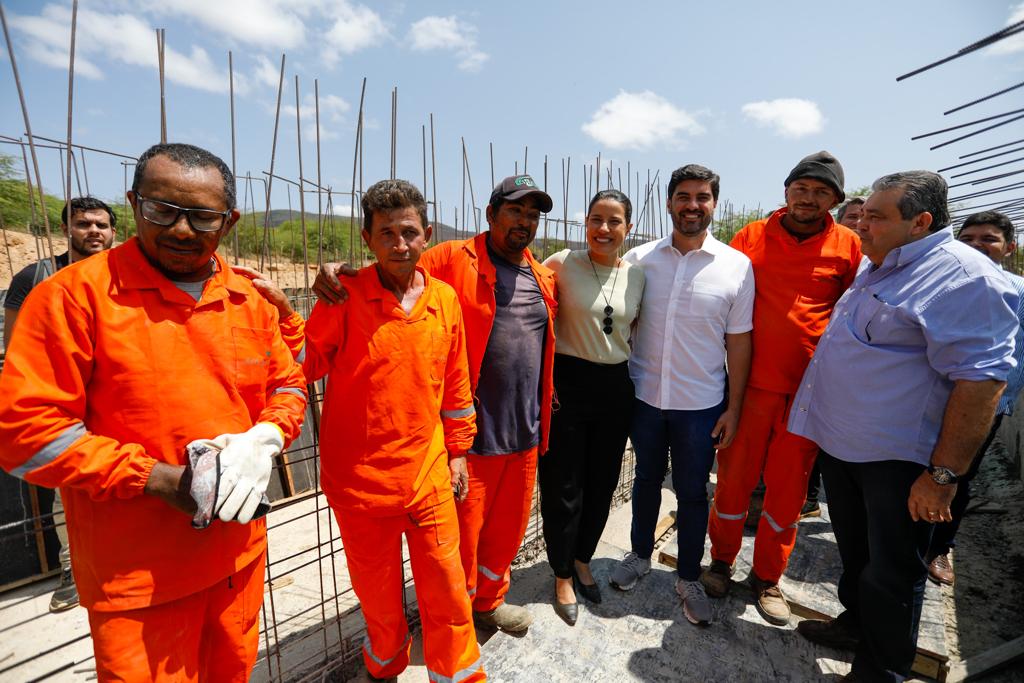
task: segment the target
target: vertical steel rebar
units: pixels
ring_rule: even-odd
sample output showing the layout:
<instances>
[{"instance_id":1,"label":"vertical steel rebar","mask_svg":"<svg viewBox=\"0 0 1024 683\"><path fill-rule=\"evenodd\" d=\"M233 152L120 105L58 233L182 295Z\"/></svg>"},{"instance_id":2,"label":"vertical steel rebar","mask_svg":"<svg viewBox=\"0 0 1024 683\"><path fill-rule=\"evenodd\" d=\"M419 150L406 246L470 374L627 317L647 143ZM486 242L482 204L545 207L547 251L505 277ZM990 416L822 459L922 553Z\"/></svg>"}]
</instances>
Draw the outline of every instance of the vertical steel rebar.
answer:
<instances>
[{"instance_id":1,"label":"vertical steel rebar","mask_svg":"<svg viewBox=\"0 0 1024 683\"><path fill-rule=\"evenodd\" d=\"M162 144L167 143L166 107L165 84L165 29L156 29L158 60L158 67L160 94L160 139Z\"/></svg>"},{"instance_id":2,"label":"vertical steel rebar","mask_svg":"<svg viewBox=\"0 0 1024 683\"><path fill-rule=\"evenodd\" d=\"M308 248L305 217L304 190L305 182L303 172L302 149L299 76L295 74L295 81L297 154L299 177L299 194L300 226L302 233L302 243L304 282L305 289L309 291L309 270L306 266L308 262ZM317 192L319 198L319 182ZM317 127L319 122L317 117Z\"/></svg>"},{"instance_id":3,"label":"vertical steel rebar","mask_svg":"<svg viewBox=\"0 0 1024 683\"><path fill-rule=\"evenodd\" d=\"M271 193L276 156L276 145L278 134L286 55L282 53L276 104L269 175L266 181L264 216L264 228L262 244L260 245L259 270L264 270L264 255L268 256L268 261L272 262L270 251L270 219Z\"/></svg>"},{"instance_id":4,"label":"vertical steel rebar","mask_svg":"<svg viewBox=\"0 0 1024 683\"><path fill-rule=\"evenodd\" d=\"M235 111L234 90L233 67L233 56L232 51L228 51L229 91L230 125L231 149L231 166L232 174L236 187L236 198L237 196L236 144ZM240 250L239 233L238 229L232 230L232 239L234 250L234 264L239 265Z\"/></svg>"},{"instance_id":5,"label":"vertical steel rebar","mask_svg":"<svg viewBox=\"0 0 1024 683\"><path fill-rule=\"evenodd\" d=\"M367 79L364 77L362 82L357 122L353 160L352 187L350 211L350 221L349 230L350 234L349 253L348 257L350 265L354 262L355 255L354 251L357 237L355 229L356 209L356 181L362 134L363 120L363 111ZM360 258L361 256L361 246L360 248Z\"/></svg>"},{"instance_id":6,"label":"vertical steel rebar","mask_svg":"<svg viewBox=\"0 0 1024 683\"><path fill-rule=\"evenodd\" d=\"M436 151L433 113L431 111L430 116L431 163L432 173L432 191L434 207L434 220L435 228L440 229L438 227L438 216L439 208L437 202L436 175Z\"/></svg>"},{"instance_id":7,"label":"vertical steel rebar","mask_svg":"<svg viewBox=\"0 0 1024 683\"><path fill-rule=\"evenodd\" d=\"M13 45L11 41L5 14L2 2L0 2L0 18L16 85L18 93L36 178L36 188L38 192L40 208L42 214L46 240L49 251L49 256L55 272L57 268L50 229L48 213L46 207L38 160L27 107L14 52ZM29 184L29 200L34 203L32 197L31 184L28 180L28 170L26 165L26 180Z\"/></svg>"},{"instance_id":8,"label":"vertical steel rebar","mask_svg":"<svg viewBox=\"0 0 1024 683\"><path fill-rule=\"evenodd\" d=\"M314 79L315 132L317 168L317 205L318 213L317 224L318 244L317 248L318 254L317 267L321 266L323 262L323 231L322 182L321 149L319 93L318 79ZM304 228L304 259L306 296L309 296L308 265L308 257L306 253L306 237ZM334 229L333 221L331 221L331 233L334 246L334 259L338 260L339 256L338 243Z\"/></svg>"}]
</instances>

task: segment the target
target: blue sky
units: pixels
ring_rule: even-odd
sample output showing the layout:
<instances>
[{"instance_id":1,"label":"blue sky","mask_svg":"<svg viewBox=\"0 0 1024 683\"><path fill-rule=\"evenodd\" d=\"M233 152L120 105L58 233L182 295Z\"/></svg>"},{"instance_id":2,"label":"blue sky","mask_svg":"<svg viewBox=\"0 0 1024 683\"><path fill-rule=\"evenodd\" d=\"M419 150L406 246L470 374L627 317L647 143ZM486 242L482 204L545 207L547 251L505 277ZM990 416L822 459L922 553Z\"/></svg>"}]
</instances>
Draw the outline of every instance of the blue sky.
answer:
<instances>
[{"instance_id":1,"label":"blue sky","mask_svg":"<svg viewBox=\"0 0 1024 683\"><path fill-rule=\"evenodd\" d=\"M528 170L542 182L544 154L549 160L549 189L561 216L561 160L572 157L568 216L581 216L585 193L580 169L601 154L602 164L639 171L642 183L660 171L660 188L673 168L691 161L708 165L722 175L722 197L739 206L773 206L782 201L782 180L800 157L823 148L833 152L845 166L848 190L868 184L882 173L911 168L937 169L958 162L957 155L1024 137L1024 124L1018 122L934 152L927 147L950 136L912 142L910 136L1020 107L1020 90L944 118L942 111L1024 80L1024 35L897 84L896 76L948 54L1024 16L1024 3L1014 0L927 0L847 2L610 2L603 0L505 3L365 2L348 0L80 0L73 141L136 156L159 138L159 98L154 27L166 27L169 139L205 146L231 162L226 52L233 50L236 82L237 170L258 175L269 168L279 59L288 54L275 172L297 178L294 75L300 79L305 177L316 179L312 98L314 78L320 80L322 184L346 191L351 187L354 135L361 79L367 77L364 185L389 174L391 89L398 87L397 174L422 185L421 128L434 113L437 154L437 193L448 224L462 197L461 137L465 139L477 206L485 205L490 185L489 144L493 144L497 177L512 173L529 147ZM70 2L4 1L35 134L55 138L66 137ZM86 153L91 193L107 198L122 197L123 167L113 158ZM6 50L0 58L0 134L17 137L24 129ZM60 194L58 154L43 149L44 185ZM274 206L285 207L284 183L275 183ZM347 216L347 197L334 200Z\"/></svg>"}]
</instances>

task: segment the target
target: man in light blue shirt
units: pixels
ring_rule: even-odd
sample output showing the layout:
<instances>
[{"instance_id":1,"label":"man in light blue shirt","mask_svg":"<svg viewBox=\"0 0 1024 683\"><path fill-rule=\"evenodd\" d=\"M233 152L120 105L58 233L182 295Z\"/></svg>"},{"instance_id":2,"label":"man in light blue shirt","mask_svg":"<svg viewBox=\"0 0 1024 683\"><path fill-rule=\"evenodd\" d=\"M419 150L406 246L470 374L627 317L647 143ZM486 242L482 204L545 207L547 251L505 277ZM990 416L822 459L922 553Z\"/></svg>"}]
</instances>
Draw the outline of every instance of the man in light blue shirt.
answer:
<instances>
[{"instance_id":1,"label":"man in light blue shirt","mask_svg":"<svg viewBox=\"0 0 1024 683\"><path fill-rule=\"evenodd\" d=\"M988 431L1013 360L1019 297L997 266L976 251L954 240L948 227L947 186L941 176L924 170L886 175L875 182L857 227L865 257L855 281L838 303L793 401L788 430L818 443L831 520L844 567L837 590L845 611L832 621L802 621L797 629L811 641L856 650L852 672L853 680L902 681L911 673L927 570L926 555L934 523L951 520L950 508L958 476L965 473Z\"/></svg>"},{"instance_id":2,"label":"man in light blue shirt","mask_svg":"<svg viewBox=\"0 0 1024 683\"><path fill-rule=\"evenodd\" d=\"M953 585L954 572L948 556L949 551L955 547L955 536L963 516L970 501L970 482L976 475L983 457L991 444L1001 424L1003 416L1012 414L1014 405L1024 382L1024 329L1018 328L1015 343L1014 357L1017 363L1007 378L1007 385L998 405L994 422L967 473L959 480L956 493L951 504L952 521L936 524L926 560L929 562L929 578L940 584ZM1010 217L996 211L983 211L967 216L956 236L959 241L978 250L999 266L1015 251L1015 229ZM1022 298L1017 313L1019 321L1024 325L1024 278L1004 270L1005 275L1015 290Z\"/></svg>"}]
</instances>

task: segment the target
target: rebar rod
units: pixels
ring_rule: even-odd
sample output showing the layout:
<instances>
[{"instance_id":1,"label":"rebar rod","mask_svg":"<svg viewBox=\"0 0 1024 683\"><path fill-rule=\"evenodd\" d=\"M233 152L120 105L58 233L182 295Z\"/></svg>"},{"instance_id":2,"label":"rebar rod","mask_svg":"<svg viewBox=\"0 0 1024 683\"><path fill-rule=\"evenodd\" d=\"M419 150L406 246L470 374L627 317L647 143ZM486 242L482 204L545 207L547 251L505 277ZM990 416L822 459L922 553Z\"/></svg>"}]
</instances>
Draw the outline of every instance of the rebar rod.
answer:
<instances>
[{"instance_id":1,"label":"rebar rod","mask_svg":"<svg viewBox=\"0 0 1024 683\"><path fill-rule=\"evenodd\" d=\"M1024 160L1024 157L1019 157L1014 159L996 164L991 165L956 174L949 176L952 178L957 178L987 170L1003 166L1020 161Z\"/></svg>"},{"instance_id":2,"label":"rebar rod","mask_svg":"<svg viewBox=\"0 0 1024 683\"><path fill-rule=\"evenodd\" d=\"M161 144L165 144L167 140L166 107L165 84L165 29L156 29L158 60L159 90L160 88L160 136Z\"/></svg>"},{"instance_id":3,"label":"rebar rod","mask_svg":"<svg viewBox=\"0 0 1024 683\"><path fill-rule=\"evenodd\" d=\"M433 112L429 114L430 126L431 160L432 191L434 208L434 220L435 228L438 224L438 215L439 209L437 201L436 174L436 159L435 138ZM493 175L493 165L492 167L492 177Z\"/></svg>"},{"instance_id":4,"label":"rebar rod","mask_svg":"<svg viewBox=\"0 0 1024 683\"><path fill-rule=\"evenodd\" d=\"M897 82L921 73L958 58L1024 30L1024 21L1020 21L1012 24L969 45L961 49L952 55L936 61L897 77Z\"/></svg>"},{"instance_id":5,"label":"rebar rod","mask_svg":"<svg viewBox=\"0 0 1024 683\"><path fill-rule=\"evenodd\" d=\"M270 261L271 256L269 252L271 192L276 156L276 145L278 134L286 55L282 52L277 94L270 164L269 170L270 174L266 183L264 214L264 230L262 242L260 246L259 270L263 270L265 253Z\"/></svg>"},{"instance_id":6,"label":"rebar rod","mask_svg":"<svg viewBox=\"0 0 1024 683\"><path fill-rule=\"evenodd\" d=\"M231 152L231 169L237 192L236 148L235 106L234 95L233 62L233 54L229 49L228 54L229 94L230 124ZM234 249L234 264L239 265L240 249L239 231L237 229L232 231L232 238Z\"/></svg>"},{"instance_id":7,"label":"rebar rod","mask_svg":"<svg viewBox=\"0 0 1024 683\"><path fill-rule=\"evenodd\" d=\"M71 202L72 196L72 181L73 159L72 139L73 131L74 73L77 22L78 0L73 0L72 5L69 50L68 87L67 112L67 172L65 188L65 201L64 214L67 218L69 229L72 218ZM70 230L68 234L70 256Z\"/></svg>"},{"instance_id":8,"label":"rebar rod","mask_svg":"<svg viewBox=\"0 0 1024 683\"><path fill-rule=\"evenodd\" d=\"M480 230L480 223L479 216L476 209L475 196L472 180L465 143L463 138L463 153L466 166L466 173L469 185L471 206L474 220L474 225L476 233L479 234Z\"/></svg>"},{"instance_id":9,"label":"rebar rod","mask_svg":"<svg viewBox=\"0 0 1024 683\"><path fill-rule=\"evenodd\" d=\"M1024 112L1024 108L1021 108L964 123L911 137L912 141L956 130L1001 118L1022 112Z\"/></svg>"},{"instance_id":10,"label":"rebar rod","mask_svg":"<svg viewBox=\"0 0 1024 683\"><path fill-rule=\"evenodd\" d=\"M939 173L961 167L988 160L1016 152L1024 151L1024 146L1010 150L1008 150L992 155L957 164L939 169L935 172Z\"/></svg>"},{"instance_id":11,"label":"rebar rod","mask_svg":"<svg viewBox=\"0 0 1024 683\"><path fill-rule=\"evenodd\" d=\"M988 100L1019 88L1024 87L1024 82L1022 82L1017 84L983 97L977 99L944 112L942 114L947 115L956 112L974 105Z\"/></svg>"},{"instance_id":12,"label":"rebar rod","mask_svg":"<svg viewBox=\"0 0 1024 683\"><path fill-rule=\"evenodd\" d=\"M47 246L49 250L49 257L55 273L57 268L50 229L50 225L46 206L36 150L32 134L30 120L14 52L13 45L11 41L5 13L2 2L0 2L0 21L8 49L8 53L18 93L26 131L28 136L28 143L36 178L36 188L38 192L40 209L42 214ZM31 185L29 181L29 197L30 203L34 203ZM28 171L26 163L26 181L28 182Z\"/></svg>"},{"instance_id":13,"label":"rebar rod","mask_svg":"<svg viewBox=\"0 0 1024 683\"><path fill-rule=\"evenodd\" d=\"M929 148L931 151L948 145L974 136L1002 126L1024 118L1024 114L1001 122L959 137L947 141Z\"/></svg>"},{"instance_id":14,"label":"rebar rod","mask_svg":"<svg viewBox=\"0 0 1024 683\"><path fill-rule=\"evenodd\" d=\"M350 207L350 223L349 230L350 236L348 260L350 264L354 262L355 255L354 251L357 238L355 232L356 204L356 177L360 152L361 136L363 124L363 111L367 78L365 76L362 81L359 109L358 112L353 159L352 186L352 201Z\"/></svg>"},{"instance_id":15,"label":"rebar rod","mask_svg":"<svg viewBox=\"0 0 1024 683\"><path fill-rule=\"evenodd\" d=\"M304 196L305 192L300 184L299 192L300 228L302 232L302 246L304 281L304 289L309 292L309 270L307 266L308 262L308 247L306 229ZM300 106L300 90L299 77L296 73L295 78L296 123L297 159L300 182L303 175L302 144ZM319 126L318 115L317 117L317 129Z\"/></svg>"},{"instance_id":16,"label":"rebar rod","mask_svg":"<svg viewBox=\"0 0 1024 683\"><path fill-rule=\"evenodd\" d=\"M324 228L322 198L322 176L321 153L320 118L319 94L318 79L314 79L315 134L317 174L317 230L318 242L317 246L318 258L317 263L318 269L323 263L323 236ZM304 251L305 285L307 297L309 293L308 268L308 256L306 250L306 237L304 228ZM337 237L333 220L331 220L331 236L334 247L334 261L339 260L339 250ZM304 180L300 170L300 181ZM300 184L300 193L303 188Z\"/></svg>"},{"instance_id":17,"label":"rebar rod","mask_svg":"<svg viewBox=\"0 0 1024 683\"><path fill-rule=\"evenodd\" d=\"M958 158L962 159L979 154L997 149L1024 142L1024 138L1017 140L976 151L971 153L959 156Z\"/></svg>"}]
</instances>

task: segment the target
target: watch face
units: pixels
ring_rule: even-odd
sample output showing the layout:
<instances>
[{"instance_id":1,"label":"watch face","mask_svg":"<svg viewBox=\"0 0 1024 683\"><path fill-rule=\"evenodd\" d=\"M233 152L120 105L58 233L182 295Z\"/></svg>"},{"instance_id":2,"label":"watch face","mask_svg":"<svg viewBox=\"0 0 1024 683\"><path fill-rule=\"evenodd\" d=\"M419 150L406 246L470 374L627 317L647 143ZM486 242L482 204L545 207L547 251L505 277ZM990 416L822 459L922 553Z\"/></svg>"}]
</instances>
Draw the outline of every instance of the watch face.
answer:
<instances>
[{"instance_id":1,"label":"watch face","mask_svg":"<svg viewBox=\"0 0 1024 683\"><path fill-rule=\"evenodd\" d=\"M943 467L935 467L931 474L933 479L936 483L945 485L955 482L957 478L953 472L947 468Z\"/></svg>"}]
</instances>

